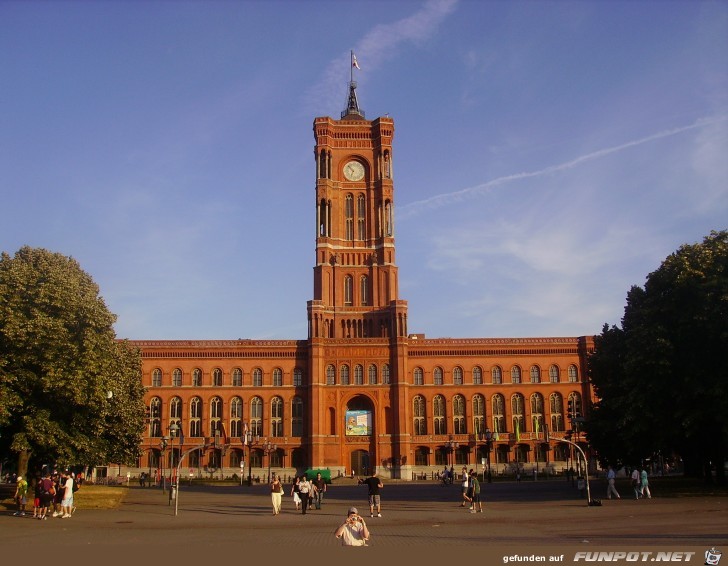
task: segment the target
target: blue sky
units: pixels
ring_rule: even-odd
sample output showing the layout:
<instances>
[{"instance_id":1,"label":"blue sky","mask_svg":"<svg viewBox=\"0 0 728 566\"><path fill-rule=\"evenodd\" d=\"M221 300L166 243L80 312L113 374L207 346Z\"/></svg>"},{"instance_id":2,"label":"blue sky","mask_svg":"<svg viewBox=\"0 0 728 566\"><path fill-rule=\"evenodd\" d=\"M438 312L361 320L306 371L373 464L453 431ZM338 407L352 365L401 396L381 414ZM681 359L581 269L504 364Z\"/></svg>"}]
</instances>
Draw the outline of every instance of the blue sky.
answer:
<instances>
[{"instance_id":1,"label":"blue sky","mask_svg":"<svg viewBox=\"0 0 728 566\"><path fill-rule=\"evenodd\" d=\"M401 298L409 301L409 331L436 337L576 336L599 333L604 323L619 324L628 292L683 243L694 243L728 223L728 2L556 1L262 1L0 2L0 188L1 198L0 249L12 254L25 244L73 256L96 281L111 311L118 315L117 335L133 339L305 339L307 300L311 299L315 241L315 198L312 120L317 116L338 117L346 101L350 49L358 55L358 98L369 119L388 114L394 119L395 227Z\"/></svg>"}]
</instances>

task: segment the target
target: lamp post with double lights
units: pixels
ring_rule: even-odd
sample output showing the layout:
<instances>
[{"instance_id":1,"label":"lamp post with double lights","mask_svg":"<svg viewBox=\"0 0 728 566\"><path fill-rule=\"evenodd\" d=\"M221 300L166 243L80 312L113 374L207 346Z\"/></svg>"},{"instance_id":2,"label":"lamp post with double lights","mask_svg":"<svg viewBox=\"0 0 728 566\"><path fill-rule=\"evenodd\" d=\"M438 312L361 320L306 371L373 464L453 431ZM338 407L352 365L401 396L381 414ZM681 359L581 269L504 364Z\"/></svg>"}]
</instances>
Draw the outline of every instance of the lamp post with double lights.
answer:
<instances>
[{"instance_id":1,"label":"lamp post with double lights","mask_svg":"<svg viewBox=\"0 0 728 566\"><path fill-rule=\"evenodd\" d=\"M453 439L452 434L449 439L445 444L445 445L448 450L448 455L452 455L450 465L452 467L454 467L454 451L459 447L459 443Z\"/></svg>"},{"instance_id":2,"label":"lamp post with double lights","mask_svg":"<svg viewBox=\"0 0 728 566\"><path fill-rule=\"evenodd\" d=\"M277 450L277 445L273 443L266 439L263 443L262 448L265 453L267 457L268 465L268 484L271 480L271 454Z\"/></svg>"},{"instance_id":3,"label":"lamp post with double lights","mask_svg":"<svg viewBox=\"0 0 728 566\"><path fill-rule=\"evenodd\" d=\"M486 446L487 473L487 479L488 483L492 483L491 466L490 456L492 444L492 431L487 427L483 434Z\"/></svg>"},{"instance_id":4,"label":"lamp post with double lights","mask_svg":"<svg viewBox=\"0 0 728 566\"><path fill-rule=\"evenodd\" d=\"M166 493L166 479L164 466L164 462L166 450L169 442L169 437L165 435L161 438L160 443L160 448L161 452L160 457L160 477L163 493Z\"/></svg>"},{"instance_id":5,"label":"lamp post with double lights","mask_svg":"<svg viewBox=\"0 0 728 566\"><path fill-rule=\"evenodd\" d=\"M175 452L174 441L177 437L179 440L179 451L176 458L179 458L179 452L181 452L182 440L182 436L180 435L181 429L179 425L175 422L172 422L169 427L169 439L171 452L170 473L170 483L171 489L176 489L176 482L173 478L173 474L176 469L178 463L175 459Z\"/></svg>"},{"instance_id":6,"label":"lamp post with double lights","mask_svg":"<svg viewBox=\"0 0 728 566\"><path fill-rule=\"evenodd\" d=\"M244 444L248 446L248 475L247 480L248 486L252 486L252 477L251 473L252 465L252 446L260 441L260 437L252 432L248 427L247 423L245 423L244 428L243 436L243 440Z\"/></svg>"}]
</instances>

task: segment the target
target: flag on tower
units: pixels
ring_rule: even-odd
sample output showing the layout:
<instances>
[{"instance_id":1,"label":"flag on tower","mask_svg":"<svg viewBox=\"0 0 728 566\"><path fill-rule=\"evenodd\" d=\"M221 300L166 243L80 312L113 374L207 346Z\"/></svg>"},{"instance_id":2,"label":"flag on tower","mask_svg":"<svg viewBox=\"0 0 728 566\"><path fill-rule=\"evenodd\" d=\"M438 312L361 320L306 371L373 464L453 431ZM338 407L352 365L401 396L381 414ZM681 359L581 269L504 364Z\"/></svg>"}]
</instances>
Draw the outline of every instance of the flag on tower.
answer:
<instances>
[{"instance_id":1,"label":"flag on tower","mask_svg":"<svg viewBox=\"0 0 728 566\"><path fill-rule=\"evenodd\" d=\"M355 54L354 55L352 51L352 67L360 70L360 66L359 65L356 57Z\"/></svg>"}]
</instances>

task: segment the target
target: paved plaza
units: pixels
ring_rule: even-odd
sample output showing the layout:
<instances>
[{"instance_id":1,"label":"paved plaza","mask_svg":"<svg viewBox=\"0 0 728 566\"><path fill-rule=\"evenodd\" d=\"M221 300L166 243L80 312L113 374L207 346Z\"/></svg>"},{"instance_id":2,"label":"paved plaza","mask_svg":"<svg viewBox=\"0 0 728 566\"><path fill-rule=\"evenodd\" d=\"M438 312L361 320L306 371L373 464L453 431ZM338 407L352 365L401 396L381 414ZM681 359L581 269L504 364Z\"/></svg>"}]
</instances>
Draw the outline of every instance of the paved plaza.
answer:
<instances>
[{"instance_id":1,"label":"paved plaza","mask_svg":"<svg viewBox=\"0 0 728 566\"><path fill-rule=\"evenodd\" d=\"M322 509L303 515L295 510L292 500L286 493L282 514L273 517L267 486L181 486L178 515L174 516L174 503L158 488L131 487L120 508L113 510L79 510L73 518L39 521L5 514L0 519L0 542L3 548L32 548L36 552L47 551L69 557L81 552L90 559L109 559L160 553L165 556L179 555L182 563L195 554L238 557L269 552L314 557L337 556L341 551L416 558L422 564L436 563L440 556L477 556L487 563L504 563L503 556L546 553L572 561L575 550L638 550L675 552L689 550L699 553L690 562L702 565L704 552L711 547L728 551L728 497L661 497L657 492L651 500L630 500L627 485L621 486L623 500L603 500L602 507L589 507L569 482L553 480L546 482L502 482L484 485L484 513L472 514L460 506L460 486L441 486L434 482L400 483L386 482L382 494L382 518L369 518L366 487L351 484L330 486ZM370 549L336 549L340 543L332 535L351 505L356 505L368 523L372 536ZM593 482L592 496L603 497L603 482Z\"/></svg>"}]
</instances>

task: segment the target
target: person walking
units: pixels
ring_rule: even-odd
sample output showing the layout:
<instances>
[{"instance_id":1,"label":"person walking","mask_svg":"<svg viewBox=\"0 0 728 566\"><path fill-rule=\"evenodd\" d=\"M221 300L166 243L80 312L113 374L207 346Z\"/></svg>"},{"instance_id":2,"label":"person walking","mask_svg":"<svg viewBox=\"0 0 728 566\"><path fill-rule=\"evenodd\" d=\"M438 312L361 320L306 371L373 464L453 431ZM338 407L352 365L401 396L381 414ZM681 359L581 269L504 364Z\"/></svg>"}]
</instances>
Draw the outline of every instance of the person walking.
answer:
<instances>
[{"instance_id":1,"label":"person walking","mask_svg":"<svg viewBox=\"0 0 728 566\"><path fill-rule=\"evenodd\" d=\"M309 501L309 496L312 488L310 483L306 475L300 476L299 491L301 503L302 514L306 514L308 509Z\"/></svg>"},{"instance_id":2,"label":"person walking","mask_svg":"<svg viewBox=\"0 0 728 566\"><path fill-rule=\"evenodd\" d=\"M341 539L343 546L366 546L370 536L369 531L363 518L359 515L356 507L351 507L348 511L346 520L339 526L335 532L336 538Z\"/></svg>"},{"instance_id":3,"label":"person walking","mask_svg":"<svg viewBox=\"0 0 728 566\"><path fill-rule=\"evenodd\" d=\"M369 478L365 479L362 483L368 486L368 496L371 518L375 517L375 506L376 508L376 516L381 518L381 509L380 490L384 487L376 471L375 471Z\"/></svg>"},{"instance_id":4,"label":"person walking","mask_svg":"<svg viewBox=\"0 0 728 566\"><path fill-rule=\"evenodd\" d=\"M25 509L27 502L28 482L24 480L22 476L18 476L16 483L16 490L14 495L14 499L17 505L17 510L14 514L14 516L25 516Z\"/></svg>"},{"instance_id":5,"label":"person walking","mask_svg":"<svg viewBox=\"0 0 728 566\"><path fill-rule=\"evenodd\" d=\"M295 506L296 510L300 510L301 501L300 492L300 477L296 476L293 483L291 490L291 495L293 499Z\"/></svg>"},{"instance_id":6,"label":"person walking","mask_svg":"<svg viewBox=\"0 0 728 566\"><path fill-rule=\"evenodd\" d=\"M469 477L467 469L464 465L461 471L461 491L463 500L460 507L465 507L466 503L470 503L471 499L468 497Z\"/></svg>"},{"instance_id":7,"label":"person walking","mask_svg":"<svg viewBox=\"0 0 728 566\"><path fill-rule=\"evenodd\" d=\"M313 481L314 489L314 507L318 510L320 510L322 506L322 503L327 487L326 481L322 478L322 474L317 472L317 478Z\"/></svg>"},{"instance_id":8,"label":"person walking","mask_svg":"<svg viewBox=\"0 0 728 566\"><path fill-rule=\"evenodd\" d=\"M50 477L48 472L44 472L42 478L39 483L40 493L40 506L38 518L40 520L46 520L48 511L52 506L55 493L54 483Z\"/></svg>"},{"instance_id":9,"label":"person walking","mask_svg":"<svg viewBox=\"0 0 728 566\"><path fill-rule=\"evenodd\" d=\"M621 498L615 486L616 474L612 466L608 466L607 477L608 484L607 493L607 498L610 499L612 498L613 493L617 499L621 499Z\"/></svg>"},{"instance_id":10,"label":"person walking","mask_svg":"<svg viewBox=\"0 0 728 566\"><path fill-rule=\"evenodd\" d=\"M632 471L631 478L631 482L634 492L634 497L636 500L640 498L641 494L641 488L640 473L636 466Z\"/></svg>"},{"instance_id":11,"label":"person walking","mask_svg":"<svg viewBox=\"0 0 728 566\"><path fill-rule=\"evenodd\" d=\"M475 513L477 512L482 513L482 503L480 498L481 488L480 483L477 476L477 472L471 470L471 482L472 500L470 510L471 513Z\"/></svg>"},{"instance_id":12,"label":"person walking","mask_svg":"<svg viewBox=\"0 0 728 566\"><path fill-rule=\"evenodd\" d=\"M71 518L74 509L73 492L74 483L73 474L67 471L63 475L65 481L62 488L63 492L62 496L61 507L62 513L61 518Z\"/></svg>"},{"instance_id":13,"label":"person walking","mask_svg":"<svg viewBox=\"0 0 728 566\"><path fill-rule=\"evenodd\" d=\"M283 490L283 486L280 480L280 477L274 473L270 484L271 490L271 494L273 510L273 515L275 516L279 514L281 510Z\"/></svg>"},{"instance_id":14,"label":"person walking","mask_svg":"<svg viewBox=\"0 0 728 566\"><path fill-rule=\"evenodd\" d=\"M647 469L644 466L640 474L640 493L643 498L651 498L651 493L649 487L649 485Z\"/></svg>"}]
</instances>

